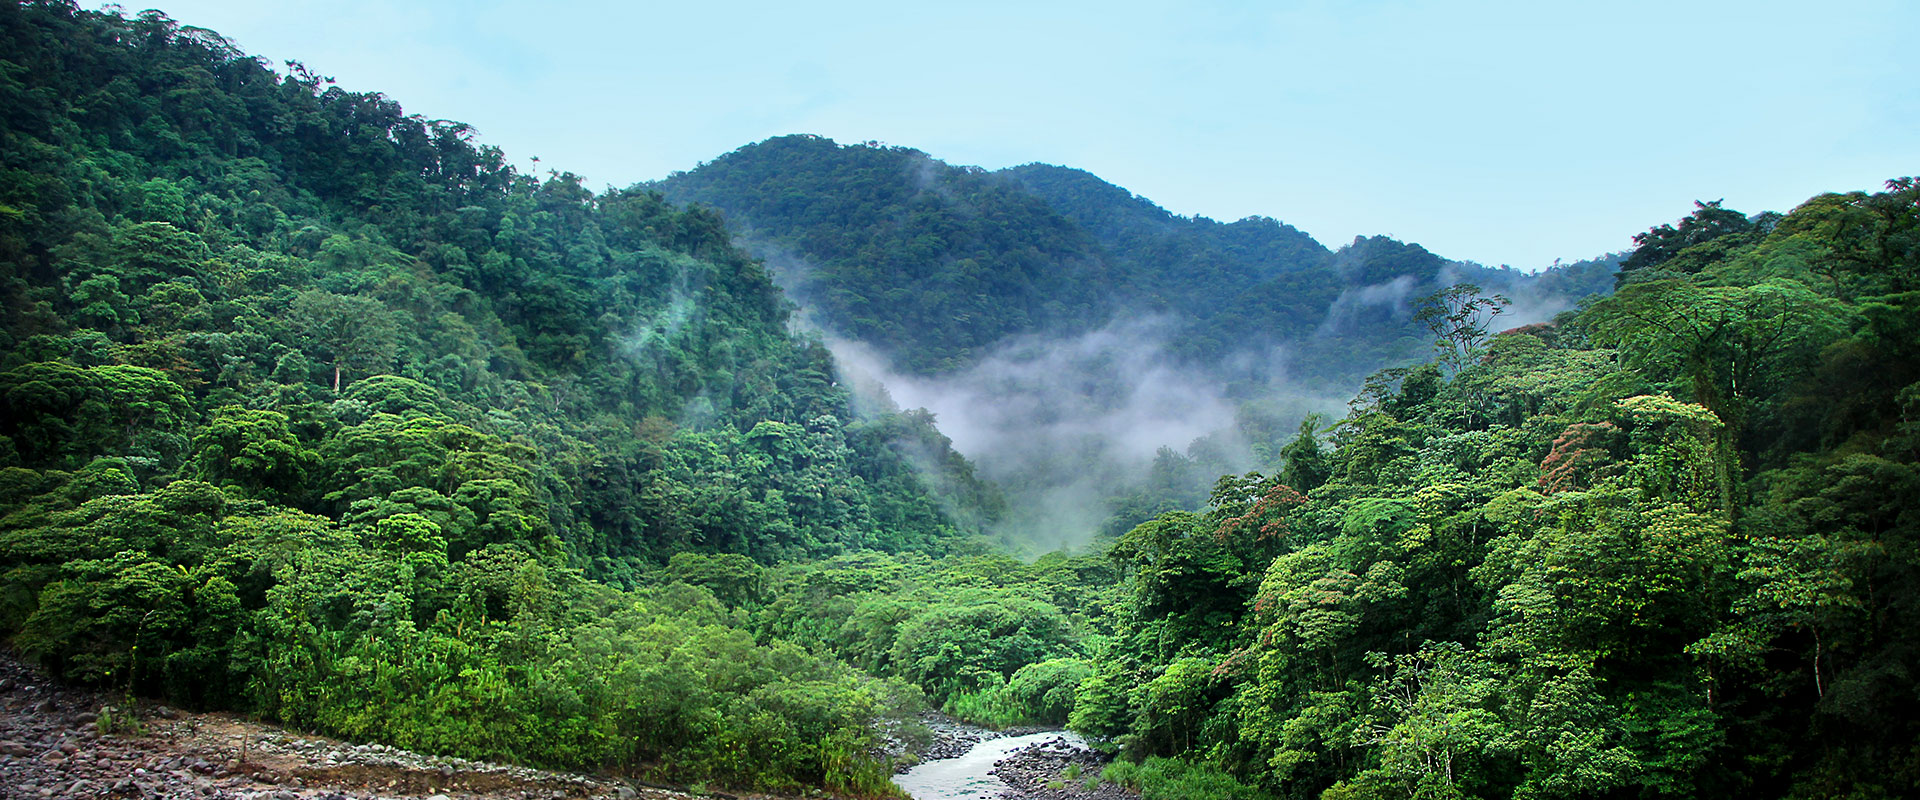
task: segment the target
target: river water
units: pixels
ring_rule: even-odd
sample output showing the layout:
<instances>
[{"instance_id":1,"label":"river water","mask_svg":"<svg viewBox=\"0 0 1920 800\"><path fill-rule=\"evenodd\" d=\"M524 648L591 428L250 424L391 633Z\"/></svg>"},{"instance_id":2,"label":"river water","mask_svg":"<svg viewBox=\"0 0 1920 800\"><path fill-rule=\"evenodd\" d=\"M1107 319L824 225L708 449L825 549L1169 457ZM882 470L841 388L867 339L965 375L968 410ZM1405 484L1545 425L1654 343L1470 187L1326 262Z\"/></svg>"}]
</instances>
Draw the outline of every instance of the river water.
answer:
<instances>
[{"instance_id":1,"label":"river water","mask_svg":"<svg viewBox=\"0 0 1920 800\"><path fill-rule=\"evenodd\" d=\"M978 743L963 756L927 761L894 778L894 782L916 800L992 800L1011 787L991 774L994 764L1012 753L1037 744L1055 739L1063 739L1076 746L1085 747L1085 741L1076 734L1062 731L1049 731L1027 735L994 739Z\"/></svg>"}]
</instances>

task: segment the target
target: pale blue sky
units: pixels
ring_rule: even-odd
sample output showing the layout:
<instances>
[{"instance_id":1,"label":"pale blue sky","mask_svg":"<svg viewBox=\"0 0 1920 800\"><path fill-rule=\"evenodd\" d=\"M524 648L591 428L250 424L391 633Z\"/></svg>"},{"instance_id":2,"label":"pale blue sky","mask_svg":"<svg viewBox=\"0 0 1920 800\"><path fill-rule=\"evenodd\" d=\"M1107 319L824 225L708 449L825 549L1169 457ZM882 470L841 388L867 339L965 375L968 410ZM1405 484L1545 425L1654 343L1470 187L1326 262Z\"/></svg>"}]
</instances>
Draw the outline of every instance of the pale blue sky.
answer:
<instances>
[{"instance_id":1,"label":"pale blue sky","mask_svg":"<svg viewBox=\"0 0 1920 800\"><path fill-rule=\"evenodd\" d=\"M414 114L469 122L518 165L574 171L596 189L659 178L768 136L797 132L910 146L954 164L997 168L1034 161L1084 168L1178 213L1230 220L1259 213L1293 224L1331 246L1376 232L1423 244L1447 257L1534 268L1630 247L1629 235L1688 213L1691 201L1721 198L1740 211L1785 210L1821 190L1876 189L1885 178L1920 173L1920 4L1898 0L1809 0L1805 2L1491 2L1051 3L1047 2L879 3L574 2L570 3L177 0L160 7L181 23L213 29L276 64L294 58L352 90L384 92Z\"/></svg>"}]
</instances>

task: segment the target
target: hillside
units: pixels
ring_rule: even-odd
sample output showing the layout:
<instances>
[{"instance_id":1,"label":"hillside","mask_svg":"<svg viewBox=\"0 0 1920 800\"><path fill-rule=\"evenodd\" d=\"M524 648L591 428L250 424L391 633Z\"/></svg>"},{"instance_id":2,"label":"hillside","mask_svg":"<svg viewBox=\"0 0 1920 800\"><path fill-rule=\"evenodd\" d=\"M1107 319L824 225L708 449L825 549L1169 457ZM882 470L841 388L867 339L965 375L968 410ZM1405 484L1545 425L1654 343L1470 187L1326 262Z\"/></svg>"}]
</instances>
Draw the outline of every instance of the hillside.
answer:
<instances>
[{"instance_id":1,"label":"hillside","mask_svg":"<svg viewBox=\"0 0 1920 800\"><path fill-rule=\"evenodd\" d=\"M717 208L748 249L766 259L845 368L879 386L879 406L926 406L987 477L1008 488L1009 512L994 529L1007 541L1045 548L1084 542L1096 531L1118 532L1141 520L1142 510L1202 503L1215 473L1273 467L1279 449L1309 415L1337 410L1369 374L1426 357L1434 334L1414 313L1417 300L1462 282L1511 299L1506 326L1543 321L1591 293L1611 291L1614 257L1558 267L1535 275L1447 260L1415 244L1367 236L1333 251L1279 221L1256 217L1229 223L1179 216L1081 170L1035 164L994 172L945 164L917 150L869 144L840 145L817 136L784 136L753 144L651 185L668 199Z\"/></svg>"},{"instance_id":2,"label":"hillside","mask_svg":"<svg viewBox=\"0 0 1920 800\"><path fill-rule=\"evenodd\" d=\"M1313 356L1289 359L1291 369L1315 379L1356 381L1374 369L1415 355L1427 333L1394 307L1459 281L1507 294L1541 318L1588 294L1611 289L1611 260L1554 268L1537 275L1446 260L1415 245L1369 236L1333 252L1294 228L1268 218L1252 217L1231 223L1179 216L1081 170L1034 164L993 172L949 165L915 149L868 144L840 145L818 136L794 135L752 144L651 185L671 200L718 208L752 251L769 260L816 325L882 351L897 369L920 375L953 373L991 356L996 346L1024 335L1080 334L1120 319L1166 315L1178 330L1169 353L1185 362L1217 368L1282 346L1305 347Z\"/></svg>"},{"instance_id":3,"label":"hillside","mask_svg":"<svg viewBox=\"0 0 1920 800\"><path fill-rule=\"evenodd\" d=\"M1112 312L1112 281L1091 237L1033 197L973 171L952 168L912 149L874 146L842 147L818 136L784 136L734 151L696 169L651 186L675 203L699 202L721 208L782 278L793 296L830 329L886 349L916 372L946 372L972 362L1010 334L1046 329L1076 328Z\"/></svg>"},{"instance_id":4,"label":"hillside","mask_svg":"<svg viewBox=\"0 0 1920 800\"><path fill-rule=\"evenodd\" d=\"M922 417L855 414L822 345L788 334L790 308L760 263L736 249L714 213L679 209L647 191L589 193L575 175L525 176L460 123L427 120L381 95L346 92L298 66L280 75L217 36L150 11L131 18L54 3L0 3L0 532L0 633L59 676L202 707L233 708L332 733L481 758L639 769L667 758L666 775L747 785L842 785L880 767L815 750L723 762L724 737L750 737L758 747L837 736L844 753L860 753L893 690L787 644L761 645L702 590L660 593L669 557L720 553L748 564L866 551L959 549L997 500ZM780 692L785 709L818 708L812 727L751 734L694 720L745 718ZM666 685L723 669L733 677L696 697Z\"/></svg>"},{"instance_id":5,"label":"hillside","mask_svg":"<svg viewBox=\"0 0 1920 800\"><path fill-rule=\"evenodd\" d=\"M1115 757L1019 769L1030 783L1185 800L1614 797L1784 798L1920 796L1920 251L1920 180L1815 197L1783 213L1749 214L1710 202L1636 236L1632 254L1529 276L1450 261L1414 244L1368 236L1330 252L1277 222L1182 219L1083 173L1034 166L999 174L947 166L912 151L803 138L762 143L714 162L787 152L778 170L710 173L803 228L682 205L647 187L593 194L573 175L523 176L464 126L409 113L386 96L345 92L297 65L281 75L214 34L165 17L28 1L0 5L0 632L0 772L50 793L331 791L613 792L642 782L815 797L900 798L891 777L932 739L920 713L935 708L987 725L1067 726ZM1071 526L1104 534L1026 559L975 533ZM901 362L891 349L967 329L983 314L982 338ZM949 292L922 299L896 271L932 281L968 259ZM852 340L832 317L849 309L889 340ZM774 272L799 291L843 296L790 306ZM846 164L866 164L867 188L841 194ZM775 179L813 169L805 193ZM1558 310L1596 283L1614 291ZM801 245L842 254L812 264Z\"/></svg>"}]
</instances>

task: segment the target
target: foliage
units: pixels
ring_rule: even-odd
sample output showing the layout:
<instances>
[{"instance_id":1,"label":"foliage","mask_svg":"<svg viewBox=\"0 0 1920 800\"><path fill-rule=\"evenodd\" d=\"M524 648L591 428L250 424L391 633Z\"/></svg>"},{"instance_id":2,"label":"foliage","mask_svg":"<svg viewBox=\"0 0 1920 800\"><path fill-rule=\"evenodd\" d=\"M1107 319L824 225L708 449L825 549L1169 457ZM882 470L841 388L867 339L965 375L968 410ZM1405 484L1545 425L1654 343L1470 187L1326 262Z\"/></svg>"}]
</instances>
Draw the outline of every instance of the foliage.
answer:
<instances>
[{"instance_id":1,"label":"foliage","mask_svg":"<svg viewBox=\"0 0 1920 800\"><path fill-rule=\"evenodd\" d=\"M766 266L736 250L718 214L639 189L592 194L575 175L523 176L461 124L409 116L384 96L345 92L295 64L282 76L210 33L165 18L30 1L0 12L0 634L62 678L437 752L772 790L892 795L878 732L931 703L992 724L1062 722L1121 749L1106 777L1153 797L1905 796L1920 793L1920 647L1920 294L1915 181L1896 178L1882 192L1822 195L1787 214L1749 218L1711 205L1638 237L1615 294L1557 320L1487 337L1498 300L1458 286L1430 307L1445 362L1396 366L1369 379L1342 421L1309 418L1261 471L1203 481L1203 460L1166 452L1095 551L1019 561L964 535L1005 508L924 413L861 415L838 384L823 344L789 334L789 311ZM749 194L764 237L833 255L809 284L850 325L896 339L921 371L953 369L1006 333L1098 321L1109 277L1154 308L1179 309L1238 291L1182 332L1184 353L1205 360L1246 341L1307 335L1344 370L1414 354L1420 315L1403 301L1459 277L1510 288L1409 244L1367 238L1329 254L1274 221L1182 221L1094 180L1033 166L995 177L949 168L912 151L801 138L762 144L725 160L834 187L852 170L864 189L821 199L714 174L689 179ZM896 274L946 280L921 299L893 294ZM1137 243L1166 273L1110 254L1115 242ZM1605 264L1540 279L1579 287Z\"/></svg>"},{"instance_id":2,"label":"foliage","mask_svg":"<svg viewBox=\"0 0 1920 800\"><path fill-rule=\"evenodd\" d=\"M875 720L915 709L919 693L750 631L744 607L765 602L764 564L860 549L945 551L987 516L992 498L929 420L858 416L821 344L789 333L789 309L764 266L736 249L711 211L677 208L647 190L588 192L577 175L523 175L460 123L424 119L379 94L348 92L294 63L284 73L160 12L87 11L65 2L0 5L0 469L0 636L66 678L276 717L319 730L439 751L737 785L890 794L886 766L873 758ZM931 490L913 466L922 459L943 463L948 477Z\"/></svg>"},{"instance_id":3,"label":"foliage","mask_svg":"<svg viewBox=\"0 0 1920 800\"><path fill-rule=\"evenodd\" d=\"M1133 528L1112 549L1132 596L1080 687L1070 725L1146 761L1117 764L1109 773L1145 787L1149 767L1189 763L1283 797L1864 796L1920 791L1911 718L1920 696L1896 677L1920 668L1910 643L1920 576L1913 568L1916 439L1913 305L1905 293L1913 182L1901 178L1875 196L1821 196L1789 214L1750 219L1704 204L1692 220L1650 231L1624 269L1621 291L1551 325L1530 326L1483 340L1471 291L1435 298L1429 318L1458 328L1441 364L1395 368L1369 381L1324 450L1305 426L1280 481L1256 475L1224 480L1206 511L1164 513Z\"/></svg>"}]
</instances>

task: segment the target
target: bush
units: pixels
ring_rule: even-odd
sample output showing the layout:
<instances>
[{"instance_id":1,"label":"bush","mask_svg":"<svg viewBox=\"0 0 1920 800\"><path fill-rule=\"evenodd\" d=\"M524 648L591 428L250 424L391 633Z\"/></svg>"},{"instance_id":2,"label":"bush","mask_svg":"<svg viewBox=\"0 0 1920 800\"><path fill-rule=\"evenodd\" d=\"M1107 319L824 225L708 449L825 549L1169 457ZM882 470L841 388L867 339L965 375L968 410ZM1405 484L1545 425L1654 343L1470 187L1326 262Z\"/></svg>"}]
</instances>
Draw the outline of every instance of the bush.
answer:
<instances>
[{"instance_id":1,"label":"bush","mask_svg":"<svg viewBox=\"0 0 1920 800\"><path fill-rule=\"evenodd\" d=\"M1257 789L1242 783L1232 776L1209 765L1192 763L1181 759L1151 757L1139 763L1123 760L1112 763L1102 773L1102 778L1139 793L1143 800L1264 800L1268 796Z\"/></svg>"},{"instance_id":2,"label":"bush","mask_svg":"<svg viewBox=\"0 0 1920 800\"><path fill-rule=\"evenodd\" d=\"M985 684L981 689L956 692L942 707L948 714L976 724L994 728L1001 728L1031 723L1031 719L1025 707L1010 693L1006 684L998 675L989 673L989 677L980 680Z\"/></svg>"},{"instance_id":3,"label":"bush","mask_svg":"<svg viewBox=\"0 0 1920 800\"><path fill-rule=\"evenodd\" d=\"M1094 674L1094 666L1084 659L1060 658L1027 665L1017 670L1007 685L1007 693L1027 718L1041 724L1060 725L1066 724L1073 709L1076 690L1081 682Z\"/></svg>"}]
</instances>

